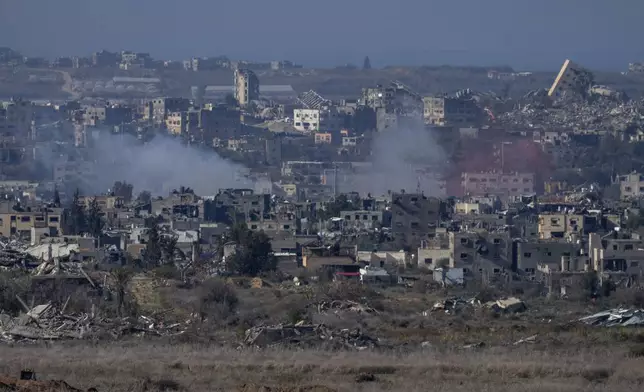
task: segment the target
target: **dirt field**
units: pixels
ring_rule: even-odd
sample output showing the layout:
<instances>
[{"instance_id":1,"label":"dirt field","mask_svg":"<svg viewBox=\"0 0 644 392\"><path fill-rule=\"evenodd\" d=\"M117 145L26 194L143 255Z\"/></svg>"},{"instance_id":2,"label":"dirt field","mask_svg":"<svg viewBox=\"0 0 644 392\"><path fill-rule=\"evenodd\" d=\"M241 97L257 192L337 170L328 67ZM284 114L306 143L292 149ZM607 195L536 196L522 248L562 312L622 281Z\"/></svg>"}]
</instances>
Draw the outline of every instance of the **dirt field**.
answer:
<instances>
[{"instance_id":1,"label":"dirt field","mask_svg":"<svg viewBox=\"0 0 644 392\"><path fill-rule=\"evenodd\" d=\"M25 366L36 370L40 379L64 380L73 387L87 389L94 386L99 391L282 391L515 391L640 391L644 380L644 359L630 357L624 348L572 350L564 348L543 351L528 347L507 347L490 349L445 351L432 349L383 352L343 352L268 350L263 351L179 344L130 342L108 345L47 345L28 347L3 347L0 359L0 373L15 375Z\"/></svg>"}]
</instances>

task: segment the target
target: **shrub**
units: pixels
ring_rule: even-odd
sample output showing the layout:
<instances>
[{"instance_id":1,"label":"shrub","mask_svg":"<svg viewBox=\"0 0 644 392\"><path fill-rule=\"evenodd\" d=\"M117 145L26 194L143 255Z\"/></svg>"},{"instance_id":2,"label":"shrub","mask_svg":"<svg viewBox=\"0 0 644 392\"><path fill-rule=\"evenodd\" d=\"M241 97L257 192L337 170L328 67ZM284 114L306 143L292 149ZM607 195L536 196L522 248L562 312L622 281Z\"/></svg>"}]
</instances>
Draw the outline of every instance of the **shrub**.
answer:
<instances>
[{"instance_id":1,"label":"shrub","mask_svg":"<svg viewBox=\"0 0 644 392\"><path fill-rule=\"evenodd\" d=\"M224 319L234 313L239 302L235 289L232 285L228 284L220 278L214 278L204 281L197 289L196 310L199 314L202 320L206 318L211 318Z\"/></svg>"}]
</instances>

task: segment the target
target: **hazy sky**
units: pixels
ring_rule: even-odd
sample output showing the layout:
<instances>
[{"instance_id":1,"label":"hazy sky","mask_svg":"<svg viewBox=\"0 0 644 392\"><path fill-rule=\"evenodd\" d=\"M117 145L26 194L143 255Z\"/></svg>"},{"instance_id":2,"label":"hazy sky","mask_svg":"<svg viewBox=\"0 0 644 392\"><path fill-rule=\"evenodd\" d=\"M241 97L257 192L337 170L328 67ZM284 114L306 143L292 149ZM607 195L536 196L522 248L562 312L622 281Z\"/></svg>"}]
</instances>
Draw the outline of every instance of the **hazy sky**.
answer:
<instances>
[{"instance_id":1,"label":"hazy sky","mask_svg":"<svg viewBox=\"0 0 644 392\"><path fill-rule=\"evenodd\" d=\"M102 48L113 50L127 49L150 52L156 58L177 59L225 54L233 58L264 60L286 58L308 65L335 65L348 62L360 63L365 55L369 55L374 66L398 64L475 64L480 65L509 64L521 69L555 69L567 57L593 68L624 69L629 61L644 60L644 0L322 0L47 0L0 0L0 46L12 46L28 55L52 57L59 55L85 55Z\"/></svg>"}]
</instances>

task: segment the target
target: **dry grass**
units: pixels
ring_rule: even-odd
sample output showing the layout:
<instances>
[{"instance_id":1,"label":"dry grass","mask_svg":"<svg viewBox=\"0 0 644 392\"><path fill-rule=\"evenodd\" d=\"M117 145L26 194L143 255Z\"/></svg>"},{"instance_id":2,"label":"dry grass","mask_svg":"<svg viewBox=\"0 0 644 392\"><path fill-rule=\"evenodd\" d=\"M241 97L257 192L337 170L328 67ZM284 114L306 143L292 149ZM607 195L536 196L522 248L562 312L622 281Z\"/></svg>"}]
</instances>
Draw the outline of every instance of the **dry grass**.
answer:
<instances>
[{"instance_id":1,"label":"dry grass","mask_svg":"<svg viewBox=\"0 0 644 392\"><path fill-rule=\"evenodd\" d=\"M35 369L41 379L62 379L75 386L84 388L95 387L100 391L208 391L261 390L259 386L269 386L274 391L318 390L353 391L517 391L639 391L644 380L643 360L632 356L624 349L602 349L537 351L532 347L517 347L495 348L479 351L453 350L427 350L375 352L345 352L270 350L240 350L229 348L142 342L111 345L61 344L26 347L3 347L0 359L0 374L16 375L23 366ZM374 381L364 375L374 375Z\"/></svg>"}]
</instances>

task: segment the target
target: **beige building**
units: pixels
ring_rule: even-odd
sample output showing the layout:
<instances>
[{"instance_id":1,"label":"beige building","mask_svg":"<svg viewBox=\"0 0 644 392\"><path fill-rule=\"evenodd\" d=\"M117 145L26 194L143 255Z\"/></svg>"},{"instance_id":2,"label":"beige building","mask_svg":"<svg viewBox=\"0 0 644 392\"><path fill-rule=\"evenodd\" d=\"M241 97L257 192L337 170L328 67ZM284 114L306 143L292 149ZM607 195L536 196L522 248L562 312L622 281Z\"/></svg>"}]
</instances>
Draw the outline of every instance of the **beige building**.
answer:
<instances>
[{"instance_id":1,"label":"beige building","mask_svg":"<svg viewBox=\"0 0 644 392\"><path fill-rule=\"evenodd\" d=\"M489 172L473 173L462 173L462 186L464 194L476 196L491 195L495 195L511 197L516 197L535 193L535 177L534 173L511 173Z\"/></svg>"},{"instance_id":2,"label":"beige building","mask_svg":"<svg viewBox=\"0 0 644 392\"><path fill-rule=\"evenodd\" d=\"M563 238L573 234L583 234L590 226L590 222L588 222L584 215L578 214L554 213L539 214L538 229L539 237L540 239Z\"/></svg>"},{"instance_id":3,"label":"beige building","mask_svg":"<svg viewBox=\"0 0 644 392\"><path fill-rule=\"evenodd\" d=\"M10 203L3 203L0 207L0 235L9 238L13 236L17 236L23 238L30 238L32 234L32 229L48 228L51 235L59 235L63 234L63 230L64 210L60 208L44 208L36 210L22 209L15 210Z\"/></svg>"},{"instance_id":4,"label":"beige building","mask_svg":"<svg viewBox=\"0 0 644 392\"><path fill-rule=\"evenodd\" d=\"M258 78L254 72L248 69L236 69L234 72L234 96L238 103L242 107L246 107L254 100L258 100L260 95L259 90L260 83Z\"/></svg>"},{"instance_id":5,"label":"beige building","mask_svg":"<svg viewBox=\"0 0 644 392\"><path fill-rule=\"evenodd\" d=\"M190 101L185 98L172 98L166 97L164 98L158 98L148 102L145 105L143 115L143 120L159 125L165 124L166 117L169 113L187 111L190 106Z\"/></svg>"},{"instance_id":6,"label":"beige building","mask_svg":"<svg viewBox=\"0 0 644 392\"><path fill-rule=\"evenodd\" d=\"M551 87L548 92L548 96L555 98L561 95L563 92L568 91L583 92L589 88L592 83L593 76L589 71L567 59L564 63Z\"/></svg>"},{"instance_id":7,"label":"beige building","mask_svg":"<svg viewBox=\"0 0 644 392\"><path fill-rule=\"evenodd\" d=\"M165 123L169 133L173 135L182 135L187 133L198 128L200 123L200 111L191 111L172 112L168 114Z\"/></svg>"},{"instance_id":8,"label":"beige building","mask_svg":"<svg viewBox=\"0 0 644 392\"><path fill-rule=\"evenodd\" d=\"M622 199L640 198L640 197L644 196L644 175L637 173L632 173L627 175L623 175L618 178L620 189L620 195Z\"/></svg>"},{"instance_id":9,"label":"beige building","mask_svg":"<svg viewBox=\"0 0 644 392\"><path fill-rule=\"evenodd\" d=\"M418 267L423 268L434 269L440 266L441 260L447 262L450 268L464 268L471 269L476 262L483 258L502 265L510 265L512 242L507 232L488 232L483 230L479 231L459 232L447 232L443 229L437 229L435 237L427 240L422 241L417 253Z\"/></svg>"}]
</instances>

